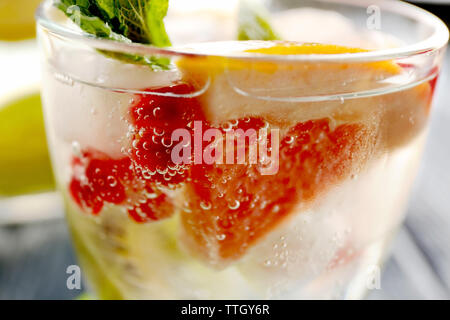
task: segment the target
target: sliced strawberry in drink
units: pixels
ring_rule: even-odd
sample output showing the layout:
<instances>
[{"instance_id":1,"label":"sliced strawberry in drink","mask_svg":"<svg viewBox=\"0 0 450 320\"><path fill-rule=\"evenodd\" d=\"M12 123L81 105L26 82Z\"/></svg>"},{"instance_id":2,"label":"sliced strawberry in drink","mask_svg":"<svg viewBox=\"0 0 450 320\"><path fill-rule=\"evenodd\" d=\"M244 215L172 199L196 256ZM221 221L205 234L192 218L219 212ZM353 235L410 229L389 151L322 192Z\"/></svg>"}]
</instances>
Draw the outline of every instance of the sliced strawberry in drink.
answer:
<instances>
[{"instance_id":1,"label":"sliced strawberry in drink","mask_svg":"<svg viewBox=\"0 0 450 320\"><path fill-rule=\"evenodd\" d=\"M100 212L105 202L116 204L122 203L126 198L126 193L124 185L128 180L133 179L130 167L131 162L127 158L116 160L110 159L99 153L95 156L93 152L85 152L82 158L74 158L73 163L74 173L70 185L70 191L76 203L81 207L91 210L94 215Z\"/></svg>"},{"instance_id":2,"label":"sliced strawberry in drink","mask_svg":"<svg viewBox=\"0 0 450 320\"><path fill-rule=\"evenodd\" d=\"M154 190L150 187L145 187L145 195L148 197L141 202L137 201L132 208L128 209L128 213L130 217L134 220L139 223L143 223L160 220L171 217L174 211L173 206L168 196L163 193Z\"/></svg>"},{"instance_id":3,"label":"sliced strawberry in drink","mask_svg":"<svg viewBox=\"0 0 450 320\"><path fill-rule=\"evenodd\" d=\"M147 181L141 179L134 169L131 160L127 157L119 159L112 159L99 152L89 151L84 153L81 158L75 157L72 162L73 169L73 173L69 188L70 193L75 202L82 209L96 215L101 211L106 203L117 205L122 205L127 208L130 216L137 222L155 221L169 217L173 212L173 207L171 201L165 194L149 185Z\"/></svg>"},{"instance_id":4,"label":"sliced strawberry in drink","mask_svg":"<svg viewBox=\"0 0 450 320\"><path fill-rule=\"evenodd\" d=\"M192 133L192 125L194 120L204 120L202 110L200 105L195 97L188 97L195 92L194 86L183 83L174 85L157 89L148 89L149 93L139 95L136 102L131 109L131 114L132 122L135 127L135 135L133 136L131 157L135 165L142 172L142 176L150 181L160 183L164 185L172 184L178 184L186 179L186 167L174 164L171 158L171 152L174 145L171 138L173 131L179 129L185 129ZM166 94L165 96L157 95L159 94Z\"/></svg>"},{"instance_id":5,"label":"sliced strawberry in drink","mask_svg":"<svg viewBox=\"0 0 450 320\"><path fill-rule=\"evenodd\" d=\"M121 159L112 159L99 152L85 152L82 158L75 158L73 162L74 173L69 188L75 202L82 208L90 211L94 214L98 214L106 203L121 205L127 208L129 215L137 222L155 221L169 217L173 214L173 206L168 196L158 189L157 185L170 186L176 186L188 177L188 165L176 165L171 158L171 153L173 145L171 137L173 131L177 129L185 129L192 133L192 121L204 119L200 105L195 98L188 96L195 92L193 86L182 83L174 85L150 90L148 94L141 94L136 97L137 101L130 107L130 115L133 126L133 132L130 155Z\"/></svg>"},{"instance_id":6,"label":"sliced strawberry in drink","mask_svg":"<svg viewBox=\"0 0 450 320\"><path fill-rule=\"evenodd\" d=\"M69 190L72 197L79 207L86 210L91 210L92 214L96 215L100 212L103 207L103 202L101 198L99 198L97 194L92 191L91 187L87 184L83 184L78 178L72 177L71 181L69 185Z\"/></svg>"},{"instance_id":7,"label":"sliced strawberry in drink","mask_svg":"<svg viewBox=\"0 0 450 320\"><path fill-rule=\"evenodd\" d=\"M274 175L261 175L261 164L251 165L227 164L195 165L192 169L192 181L187 190L189 207L181 215L185 236L185 240L192 251L205 257L210 263L223 265L240 257L258 240L283 221L287 216L304 207L320 193L351 173L358 162L358 154L364 144L365 128L358 124L344 124L332 129L328 118L300 123L290 129L280 142L279 171ZM252 123L260 123L253 118ZM258 124L254 129L259 129Z\"/></svg>"}]
</instances>

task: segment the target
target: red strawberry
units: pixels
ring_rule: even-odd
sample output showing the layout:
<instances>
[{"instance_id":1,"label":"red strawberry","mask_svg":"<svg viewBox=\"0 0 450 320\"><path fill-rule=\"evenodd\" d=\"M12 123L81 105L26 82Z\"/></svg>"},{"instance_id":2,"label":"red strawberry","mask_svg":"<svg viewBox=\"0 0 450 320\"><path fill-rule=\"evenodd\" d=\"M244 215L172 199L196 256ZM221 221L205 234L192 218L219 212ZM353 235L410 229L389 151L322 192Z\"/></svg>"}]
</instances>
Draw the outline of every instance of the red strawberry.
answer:
<instances>
[{"instance_id":1,"label":"red strawberry","mask_svg":"<svg viewBox=\"0 0 450 320\"><path fill-rule=\"evenodd\" d=\"M116 160L110 159L98 153L95 157L92 152L85 152L82 159L76 157L73 161L74 173L70 185L70 190L73 197L77 204L81 207L91 209L93 214L99 213L103 207L104 202L119 204L125 201L126 195L124 184L133 179L130 167L131 163L128 158Z\"/></svg>"},{"instance_id":2,"label":"red strawberry","mask_svg":"<svg viewBox=\"0 0 450 320\"><path fill-rule=\"evenodd\" d=\"M332 130L327 119L303 122L290 129L280 144L279 172L274 175L260 175L261 165L216 164L208 165L195 165L192 169L192 181L187 190L189 206L182 214L181 219L187 236L186 240L194 251L206 257L211 264L233 260L242 256L250 246L281 222L299 205L307 203L328 187L348 175L357 161L357 153L363 146L364 126L356 124L343 124ZM256 130L262 126L260 120L252 118L251 122ZM246 123L239 120L238 128Z\"/></svg>"},{"instance_id":3,"label":"red strawberry","mask_svg":"<svg viewBox=\"0 0 450 320\"><path fill-rule=\"evenodd\" d=\"M147 198L142 202L137 201L133 207L128 210L130 217L137 222L142 223L161 220L170 217L173 213L173 207L171 202L169 198L163 193L159 193L147 186L146 191Z\"/></svg>"},{"instance_id":4,"label":"red strawberry","mask_svg":"<svg viewBox=\"0 0 450 320\"><path fill-rule=\"evenodd\" d=\"M119 159L112 159L99 152L88 151L84 153L82 158L73 158L73 175L69 186L69 190L74 200L80 208L90 211L94 215L98 214L102 209L105 203L119 205L123 205L128 208L129 215L137 222L142 222L162 219L170 216L173 212L172 205L167 196L160 191L155 190L137 175L130 159L126 157Z\"/></svg>"},{"instance_id":5,"label":"red strawberry","mask_svg":"<svg viewBox=\"0 0 450 320\"><path fill-rule=\"evenodd\" d=\"M168 197L154 186L158 184L175 186L185 180L188 174L188 165L175 165L170 157L173 145L171 138L172 132L177 129L186 129L192 132L192 121L204 119L200 105L194 97L184 97L160 96L152 93L160 94L189 95L196 91L191 85L182 83L166 87L149 90L149 94L137 95L137 102L131 106L130 113L135 135L132 138L132 151L130 157L114 160L98 152L86 152L82 159L76 158L73 163L74 174L69 187L71 193L76 203L83 209L88 209L94 214L98 214L102 209L105 203L127 206L129 215L137 222L144 222L157 220L169 217L173 212L173 207Z\"/></svg>"},{"instance_id":6,"label":"red strawberry","mask_svg":"<svg viewBox=\"0 0 450 320\"><path fill-rule=\"evenodd\" d=\"M195 92L194 88L190 85L183 83L157 89L150 89L148 94L142 94L137 97L137 102L131 107L131 114L132 122L135 127L135 133L132 143L133 147L131 157L136 166L141 170L143 177L153 182L157 182L165 185L172 184L177 184L185 180L187 176L186 171L186 166L179 165L175 165L171 158L171 152L174 145L171 139L172 132L177 129L186 129L192 132L192 127L193 121L204 119L200 104L196 98L188 97L182 97L160 96L150 93L169 93L177 95L188 95Z\"/></svg>"},{"instance_id":7,"label":"red strawberry","mask_svg":"<svg viewBox=\"0 0 450 320\"><path fill-rule=\"evenodd\" d=\"M72 177L71 181L69 185L69 190L74 200L80 208L85 209L90 209L94 215L99 213L103 207L103 203L102 199L98 198L97 194L92 191L90 185L86 184L82 184L78 178Z\"/></svg>"}]
</instances>

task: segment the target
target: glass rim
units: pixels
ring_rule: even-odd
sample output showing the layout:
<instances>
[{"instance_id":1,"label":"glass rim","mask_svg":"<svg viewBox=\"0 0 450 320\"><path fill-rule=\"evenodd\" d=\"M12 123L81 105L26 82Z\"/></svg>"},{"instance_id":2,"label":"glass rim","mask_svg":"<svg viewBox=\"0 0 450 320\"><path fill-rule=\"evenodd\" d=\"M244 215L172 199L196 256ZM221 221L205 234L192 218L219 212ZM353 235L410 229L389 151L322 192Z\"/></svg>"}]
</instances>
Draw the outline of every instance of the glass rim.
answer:
<instances>
[{"instance_id":1,"label":"glass rim","mask_svg":"<svg viewBox=\"0 0 450 320\"><path fill-rule=\"evenodd\" d=\"M226 53L228 54L194 52L182 47L170 47L162 48L150 45L135 43L126 43L97 37L80 30L76 30L68 28L51 20L46 13L47 8L52 4L53 0L43 0L36 12L36 20L39 25L55 36L83 42L96 49L125 53L143 55L193 57L217 57L259 61L290 62L348 62L392 60L402 58L406 58L420 54L431 53L446 46L449 40L449 31L445 23L435 15L414 5L402 1L382 0L361 0L356 2L352 0L319 0L323 3L342 3L362 7L370 5L377 5L383 10L413 19L419 23L430 26L433 30L432 34L425 39L405 46L354 53L324 54L302 54L284 55L253 53Z\"/></svg>"}]
</instances>

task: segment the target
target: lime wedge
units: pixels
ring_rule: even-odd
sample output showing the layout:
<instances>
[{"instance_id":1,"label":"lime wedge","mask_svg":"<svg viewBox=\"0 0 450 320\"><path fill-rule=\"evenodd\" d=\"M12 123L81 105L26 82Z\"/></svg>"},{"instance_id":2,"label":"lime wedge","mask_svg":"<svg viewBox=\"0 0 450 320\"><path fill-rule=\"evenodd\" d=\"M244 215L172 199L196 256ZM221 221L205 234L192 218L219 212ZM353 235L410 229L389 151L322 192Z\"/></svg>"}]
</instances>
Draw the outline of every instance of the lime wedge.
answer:
<instances>
[{"instance_id":1,"label":"lime wedge","mask_svg":"<svg viewBox=\"0 0 450 320\"><path fill-rule=\"evenodd\" d=\"M0 106L0 196L9 196L35 192L48 191L54 189L54 183L45 135L41 102L39 93L33 93Z\"/></svg>"},{"instance_id":2,"label":"lime wedge","mask_svg":"<svg viewBox=\"0 0 450 320\"><path fill-rule=\"evenodd\" d=\"M41 0L2 0L0 3L0 40L13 41L22 40L32 38L35 36L35 28L34 13L38 5Z\"/></svg>"}]
</instances>

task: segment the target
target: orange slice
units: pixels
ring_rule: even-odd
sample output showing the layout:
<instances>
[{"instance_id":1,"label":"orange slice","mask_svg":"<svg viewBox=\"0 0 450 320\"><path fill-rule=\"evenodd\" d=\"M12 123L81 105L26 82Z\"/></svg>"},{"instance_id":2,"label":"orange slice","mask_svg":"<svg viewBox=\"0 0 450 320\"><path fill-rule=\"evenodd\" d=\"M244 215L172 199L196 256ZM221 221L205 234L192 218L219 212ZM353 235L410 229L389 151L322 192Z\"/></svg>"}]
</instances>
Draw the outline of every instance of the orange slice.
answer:
<instances>
[{"instance_id":1,"label":"orange slice","mask_svg":"<svg viewBox=\"0 0 450 320\"><path fill-rule=\"evenodd\" d=\"M338 123L363 122L373 127L374 131L382 136L382 143L388 148L400 146L422 131L428 117L432 88L428 82L409 89L390 94L372 95L394 88L396 79L406 75L405 69L392 61L362 62L315 62L293 61L286 57L285 61L251 60L209 56L207 57L189 57L178 60L178 65L186 81L210 87L201 98L207 120L216 125L228 120L254 116L264 118L278 127L287 129L297 123L314 119L330 118ZM331 45L307 43L303 44L281 41L257 42L261 44L259 48L254 48L254 44L249 45L248 53L255 53L261 56L308 54L321 55L365 52L368 50ZM364 93L365 98L347 99L351 95Z\"/></svg>"}]
</instances>

